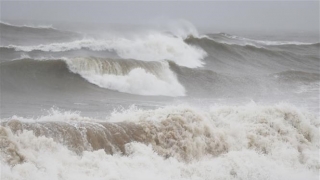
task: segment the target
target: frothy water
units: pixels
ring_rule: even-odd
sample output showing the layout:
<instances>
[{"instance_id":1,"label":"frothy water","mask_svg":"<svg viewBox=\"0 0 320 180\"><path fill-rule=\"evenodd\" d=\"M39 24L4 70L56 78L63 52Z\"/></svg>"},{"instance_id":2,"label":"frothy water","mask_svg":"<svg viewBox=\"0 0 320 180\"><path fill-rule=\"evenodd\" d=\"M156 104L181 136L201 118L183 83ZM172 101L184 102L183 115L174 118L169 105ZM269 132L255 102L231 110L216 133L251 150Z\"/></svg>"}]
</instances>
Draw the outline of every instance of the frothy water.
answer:
<instances>
[{"instance_id":1,"label":"frothy water","mask_svg":"<svg viewBox=\"0 0 320 180\"><path fill-rule=\"evenodd\" d=\"M174 37L171 35L160 34L156 33L133 39L116 38L106 41L97 40L93 39L86 39L74 41L66 43L54 43L45 45L29 46L20 46L10 45L6 48L12 48L16 51L25 51L23 52L39 51L60 52L73 50L88 49L94 51L115 51L122 58L129 58L141 60L146 61L157 61L166 59L171 60L182 66L191 67L199 67L203 65L202 59L207 55L203 50L190 45L186 44L181 37Z\"/></svg>"},{"instance_id":2,"label":"frothy water","mask_svg":"<svg viewBox=\"0 0 320 180\"><path fill-rule=\"evenodd\" d=\"M123 179L165 178L174 179L202 179L208 177L220 179L280 179L284 178L303 179L318 179L319 166L318 156L319 142L319 119L315 116L301 111L291 106L284 104L266 107L251 104L246 106L213 108L208 111L203 111L190 107L183 106L169 107L153 110L130 109L124 112L113 113L110 118L103 120L96 120L80 116L79 114L57 112L53 114L35 119L28 119L13 117L1 123L1 155L2 161L7 163L2 164L2 173L3 177L16 179L25 178L29 179L42 177L67 179L71 178L88 179L106 178ZM127 174L132 171L141 173Z\"/></svg>"},{"instance_id":3,"label":"frothy water","mask_svg":"<svg viewBox=\"0 0 320 180\"><path fill-rule=\"evenodd\" d=\"M185 90L183 86L179 83L174 73L170 69L168 63L164 62L151 62L149 63L132 60L128 61L99 59L95 59L91 58L89 59L77 58L79 59L66 60L70 70L75 73L79 74L83 77L90 82L99 86L100 87L129 93L133 94L146 95L155 95L178 96L185 96Z\"/></svg>"}]
</instances>

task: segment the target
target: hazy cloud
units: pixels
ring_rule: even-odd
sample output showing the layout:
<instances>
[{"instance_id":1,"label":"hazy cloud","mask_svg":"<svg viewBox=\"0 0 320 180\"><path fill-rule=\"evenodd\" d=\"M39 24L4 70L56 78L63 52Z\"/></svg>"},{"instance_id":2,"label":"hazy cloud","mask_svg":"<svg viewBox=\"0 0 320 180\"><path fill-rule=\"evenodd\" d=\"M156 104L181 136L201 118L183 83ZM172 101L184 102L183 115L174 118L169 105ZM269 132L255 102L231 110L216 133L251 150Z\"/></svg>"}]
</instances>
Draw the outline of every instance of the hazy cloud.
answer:
<instances>
[{"instance_id":1,"label":"hazy cloud","mask_svg":"<svg viewBox=\"0 0 320 180\"><path fill-rule=\"evenodd\" d=\"M49 22L86 22L97 23L144 24L169 19L185 19L191 22L198 27L220 30L240 29L241 30L254 30L275 31L279 30L288 31L319 31L319 1L298 1L292 2L284 1L280 2L274 1L204 1L199 2L191 1L166 1L162 2L156 1L137 1L133 2L121 1L107 1L83 2L67 1L45 2L1 1L1 20L20 20Z\"/></svg>"}]
</instances>

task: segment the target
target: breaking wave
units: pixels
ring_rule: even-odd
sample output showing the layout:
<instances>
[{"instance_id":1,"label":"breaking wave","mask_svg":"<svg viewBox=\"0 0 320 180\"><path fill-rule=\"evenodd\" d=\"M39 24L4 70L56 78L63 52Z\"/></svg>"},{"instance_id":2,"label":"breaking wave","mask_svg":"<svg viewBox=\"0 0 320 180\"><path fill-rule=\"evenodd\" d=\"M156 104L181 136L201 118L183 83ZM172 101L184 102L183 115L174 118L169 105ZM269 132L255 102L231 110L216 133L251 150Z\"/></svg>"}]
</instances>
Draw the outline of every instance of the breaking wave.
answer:
<instances>
[{"instance_id":1,"label":"breaking wave","mask_svg":"<svg viewBox=\"0 0 320 180\"><path fill-rule=\"evenodd\" d=\"M132 60L111 60L92 58L76 58L66 60L69 68L72 72L79 74L84 78L90 82L104 88L135 94L144 95L153 95L176 96L185 96L185 89L178 81L174 73L169 68L169 64L166 62L147 62Z\"/></svg>"},{"instance_id":2,"label":"breaking wave","mask_svg":"<svg viewBox=\"0 0 320 180\"><path fill-rule=\"evenodd\" d=\"M174 36L167 34L155 33L151 33L144 36L131 39L121 38L116 38L108 40L85 39L62 43L43 44L34 46L24 46L10 45L2 48L14 49L16 51L20 51L29 52L33 51L56 52L84 49L89 49L93 51L114 51L122 58L129 58L146 61L150 61L171 60L179 65L193 68L196 67L201 67L203 64L202 59L206 56L206 52L199 48L195 46L189 45L184 42L183 38Z\"/></svg>"},{"instance_id":3,"label":"breaking wave","mask_svg":"<svg viewBox=\"0 0 320 180\"><path fill-rule=\"evenodd\" d=\"M6 78L2 78L2 84L5 88L14 89L26 89L23 87L33 87L37 82L37 86L49 85L47 89L55 89L60 86L68 85L68 87L81 87L85 88L87 85L78 77L74 74L78 74L87 81L100 87L104 88L132 94L144 95L185 96L185 89L178 81L175 74L171 71L167 62L148 62L133 60L102 58L88 58L72 58L45 60L22 59L1 64L1 75ZM34 74L40 74L35 80ZM11 87L13 82L15 87ZM11 80L16 77L19 79ZM52 86L49 84L55 82Z\"/></svg>"},{"instance_id":4,"label":"breaking wave","mask_svg":"<svg viewBox=\"0 0 320 180\"><path fill-rule=\"evenodd\" d=\"M317 179L320 166L318 160L319 138L319 119L312 115L285 104L281 104L273 106L259 106L251 104L246 106L234 107L216 107L206 111L201 111L191 107L183 106L173 106L152 110L142 110L134 108L121 112L115 112L105 120L97 120L74 113L53 111L50 115L34 119L27 119L16 116L1 122L1 161L6 163L2 165L2 176L7 178L20 177L31 179L38 175L43 177L56 176L63 178L76 178L85 179L105 177L125 179L140 179L151 174L153 178L178 179L190 179L190 176L200 180L206 177L229 179L280 179L284 178L303 179ZM136 172L144 169L142 173L136 173L128 175L122 175L122 171Z\"/></svg>"}]
</instances>

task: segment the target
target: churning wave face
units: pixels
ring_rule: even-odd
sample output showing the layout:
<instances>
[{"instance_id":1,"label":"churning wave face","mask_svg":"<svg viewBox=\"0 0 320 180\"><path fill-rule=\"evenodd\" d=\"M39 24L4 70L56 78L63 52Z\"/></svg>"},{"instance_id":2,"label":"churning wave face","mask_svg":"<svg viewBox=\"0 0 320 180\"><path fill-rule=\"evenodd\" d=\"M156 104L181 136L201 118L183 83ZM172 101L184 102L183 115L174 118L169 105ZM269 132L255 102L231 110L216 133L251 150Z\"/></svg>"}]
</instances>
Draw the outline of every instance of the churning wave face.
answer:
<instances>
[{"instance_id":1,"label":"churning wave face","mask_svg":"<svg viewBox=\"0 0 320 180\"><path fill-rule=\"evenodd\" d=\"M76 58L74 59L67 59L66 62L70 70L75 73L79 74L88 81L99 86L100 87L119 91L129 93L143 95L154 95L177 96L185 96L185 89L178 81L174 73L171 71L167 62L146 62L134 60L119 60L109 59L87 58Z\"/></svg>"},{"instance_id":2,"label":"churning wave face","mask_svg":"<svg viewBox=\"0 0 320 180\"><path fill-rule=\"evenodd\" d=\"M124 112L116 112L106 121L96 120L68 112L63 113L54 111L50 115L41 117L37 119L27 119L15 116L2 122L1 133L1 161L6 163L2 165L2 176L9 178L36 178L40 173L42 177L52 177L90 179L110 177L121 179L141 179L150 175L154 178L163 179L204 179L208 177L220 179L280 179L284 178L303 179L317 179L320 165L318 160L319 138L319 120L314 116L287 105L281 104L274 106L259 106L253 104L241 107L227 107L213 108L208 111L201 111L194 108L183 106L169 107L147 111L133 108ZM143 169L143 173L135 173L128 175L119 172L135 172Z\"/></svg>"}]
</instances>

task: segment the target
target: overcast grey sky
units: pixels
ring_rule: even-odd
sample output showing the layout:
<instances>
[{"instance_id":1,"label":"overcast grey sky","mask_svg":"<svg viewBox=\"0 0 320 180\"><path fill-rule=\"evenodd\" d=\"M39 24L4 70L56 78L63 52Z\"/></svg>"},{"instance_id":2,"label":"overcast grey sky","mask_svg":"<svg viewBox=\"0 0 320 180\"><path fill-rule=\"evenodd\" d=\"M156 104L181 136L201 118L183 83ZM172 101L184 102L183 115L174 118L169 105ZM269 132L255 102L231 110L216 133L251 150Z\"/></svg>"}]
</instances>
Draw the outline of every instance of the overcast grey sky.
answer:
<instances>
[{"instance_id":1,"label":"overcast grey sky","mask_svg":"<svg viewBox=\"0 0 320 180\"><path fill-rule=\"evenodd\" d=\"M131 2L125 1L119 2L113 1L77 2L73 1L45 2L27 2L1 1L1 20L35 20L49 23L54 21L69 22L80 22L134 24L143 24L162 19L184 19L189 21L198 27L211 28L211 29L222 30L238 29L243 30L266 30L275 31L279 30L288 31L310 31L315 32L319 31L319 1L284 1L280 2L274 1L196 1L182 1L155 1L139 1Z\"/></svg>"}]
</instances>

